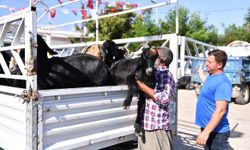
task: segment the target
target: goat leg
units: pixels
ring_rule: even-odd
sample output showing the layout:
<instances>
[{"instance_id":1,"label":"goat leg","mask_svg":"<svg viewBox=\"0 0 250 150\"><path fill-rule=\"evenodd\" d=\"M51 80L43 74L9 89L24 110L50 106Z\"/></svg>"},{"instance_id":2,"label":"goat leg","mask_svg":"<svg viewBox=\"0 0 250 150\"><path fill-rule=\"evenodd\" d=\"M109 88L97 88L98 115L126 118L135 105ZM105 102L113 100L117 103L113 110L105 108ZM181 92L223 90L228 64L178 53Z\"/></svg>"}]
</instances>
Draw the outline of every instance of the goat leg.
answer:
<instances>
[{"instance_id":1,"label":"goat leg","mask_svg":"<svg viewBox=\"0 0 250 150\"><path fill-rule=\"evenodd\" d=\"M126 98L123 103L123 107L125 110L129 109L133 96L137 93L138 93L138 88L137 84L135 80L135 77L133 76L128 76L127 78L128 92Z\"/></svg>"},{"instance_id":2,"label":"goat leg","mask_svg":"<svg viewBox=\"0 0 250 150\"><path fill-rule=\"evenodd\" d=\"M139 99L137 109L137 114L134 126L135 130L135 134L139 135L140 137L142 134L142 128L141 124L143 119L144 119L143 115L144 117L145 107L145 99L146 101L145 94L141 91L139 91Z\"/></svg>"},{"instance_id":3,"label":"goat leg","mask_svg":"<svg viewBox=\"0 0 250 150\"><path fill-rule=\"evenodd\" d=\"M134 95L132 91L129 90L127 94L126 98L123 103L123 108L126 110L128 110L130 106L133 96Z\"/></svg>"}]
</instances>

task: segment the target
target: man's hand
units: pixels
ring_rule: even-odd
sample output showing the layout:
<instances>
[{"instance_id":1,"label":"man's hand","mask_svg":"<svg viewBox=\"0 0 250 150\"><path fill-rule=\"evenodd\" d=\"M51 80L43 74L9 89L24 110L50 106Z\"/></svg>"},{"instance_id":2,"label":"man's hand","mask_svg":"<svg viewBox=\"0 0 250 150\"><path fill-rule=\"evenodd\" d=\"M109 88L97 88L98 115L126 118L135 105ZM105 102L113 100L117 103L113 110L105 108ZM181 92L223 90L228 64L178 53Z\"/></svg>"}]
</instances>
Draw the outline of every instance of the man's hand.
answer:
<instances>
[{"instance_id":1,"label":"man's hand","mask_svg":"<svg viewBox=\"0 0 250 150\"><path fill-rule=\"evenodd\" d=\"M203 130L198 136L196 140L196 144L203 145L203 147L206 143L209 137L209 133L208 133Z\"/></svg>"},{"instance_id":2,"label":"man's hand","mask_svg":"<svg viewBox=\"0 0 250 150\"><path fill-rule=\"evenodd\" d=\"M136 82L138 86L138 88L148 95L152 100L155 100L154 94L154 90L146 85L142 82L138 80L136 80Z\"/></svg>"},{"instance_id":3,"label":"man's hand","mask_svg":"<svg viewBox=\"0 0 250 150\"><path fill-rule=\"evenodd\" d=\"M198 69L198 74L199 74L202 82L205 82L207 76L206 75L203 69L203 64L200 64L199 71Z\"/></svg>"},{"instance_id":4,"label":"man's hand","mask_svg":"<svg viewBox=\"0 0 250 150\"><path fill-rule=\"evenodd\" d=\"M199 74L204 72L203 68L203 64L200 64L198 71Z\"/></svg>"}]
</instances>

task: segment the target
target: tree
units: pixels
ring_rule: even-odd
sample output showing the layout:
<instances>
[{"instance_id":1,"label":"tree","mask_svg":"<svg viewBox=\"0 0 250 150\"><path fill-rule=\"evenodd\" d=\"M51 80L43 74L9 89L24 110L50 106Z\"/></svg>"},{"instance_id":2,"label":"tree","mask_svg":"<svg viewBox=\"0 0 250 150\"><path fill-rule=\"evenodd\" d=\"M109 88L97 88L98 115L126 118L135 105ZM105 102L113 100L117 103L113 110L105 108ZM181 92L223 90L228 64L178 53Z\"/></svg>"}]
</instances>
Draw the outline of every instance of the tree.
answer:
<instances>
[{"instance_id":1,"label":"tree","mask_svg":"<svg viewBox=\"0 0 250 150\"><path fill-rule=\"evenodd\" d=\"M244 19L245 19L245 24L244 22L243 26L245 30L245 35L246 33L245 37L246 35L245 40L250 43L250 8L249 6L248 11Z\"/></svg>"},{"instance_id":2,"label":"tree","mask_svg":"<svg viewBox=\"0 0 250 150\"><path fill-rule=\"evenodd\" d=\"M156 24L155 20L152 19L152 14L151 9L145 11L140 15L138 15L138 16L133 24L132 35L130 36L134 37L149 36L155 35L159 35L160 33L160 29L158 25Z\"/></svg>"},{"instance_id":3,"label":"tree","mask_svg":"<svg viewBox=\"0 0 250 150\"><path fill-rule=\"evenodd\" d=\"M213 25L207 25L207 22L201 19L199 15L200 14L195 13L189 14L189 10L187 8L181 7L179 9L179 33L180 35L189 37L194 39L212 44L217 44L218 40L218 36L216 27ZM173 33L175 33L176 27L175 28L176 22L175 23L176 15L176 11L174 10L170 10L168 14L167 14L165 18L167 20L161 20L161 26L166 34Z\"/></svg>"},{"instance_id":4,"label":"tree","mask_svg":"<svg viewBox=\"0 0 250 150\"><path fill-rule=\"evenodd\" d=\"M206 26L207 22L201 19L199 15L197 13L193 13L190 18L189 22L188 23L188 31L186 32L186 36L190 37L197 40L211 44L217 44L218 40L218 36L216 27L214 25L210 25Z\"/></svg>"},{"instance_id":5,"label":"tree","mask_svg":"<svg viewBox=\"0 0 250 150\"><path fill-rule=\"evenodd\" d=\"M165 20L161 20L158 22L161 22L161 27L163 31L163 33L168 34L177 32L176 31L176 11L174 10L170 10L165 17ZM187 8L181 7L179 9L179 34L181 35L185 35L188 29L187 24L189 19L188 12L189 14L189 10Z\"/></svg>"},{"instance_id":6,"label":"tree","mask_svg":"<svg viewBox=\"0 0 250 150\"><path fill-rule=\"evenodd\" d=\"M248 11L244 19L245 20L245 24L249 24L250 22L250 6L247 11Z\"/></svg>"},{"instance_id":7,"label":"tree","mask_svg":"<svg viewBox=\"0 0 250 150\"><path fill-rule=\"evenodd\" d=\"M248 38L249 33L246 33L247 29L243 26L239 26L239 27L234 24L229 25L226 29L225 27L224 35L222 39L222 42L227 45L228 44L236 40L239 40L248 41L249 36Z\"/></svg>"},{"instance_id":8,"label":"tree","mask_svg":"<svg viewBox=\"0 0 250 150\"><path fill-rule=\"evenodd\" d=\"M119 16L113 17L104 18L99 20L99 40L114 39L118 39L123 37L125 33L130 31L132 28L131 21L132 23L136 15L135 13L127 13L129 14L124 14ZM96 28L95 25L95 21L91 21L91 22L86 23L86 27L88 28L89 32L95 33Z\"/></svg>"},{"instance_id":9,"label":"tree","mask_svg":"<svg viewBox=\"0 0 250 150\"><path fill-rule=\"evenodd\" d=\"M248 8L248 11L244 19L245 21L242 26L237 26L234 24L232 24L227 27L225 27L224 32L224 33L221 37L220 43L223 43L221 44L226 45L236 40L240 40L250 42L250 8Z\"/></svg>"}]
</instances>

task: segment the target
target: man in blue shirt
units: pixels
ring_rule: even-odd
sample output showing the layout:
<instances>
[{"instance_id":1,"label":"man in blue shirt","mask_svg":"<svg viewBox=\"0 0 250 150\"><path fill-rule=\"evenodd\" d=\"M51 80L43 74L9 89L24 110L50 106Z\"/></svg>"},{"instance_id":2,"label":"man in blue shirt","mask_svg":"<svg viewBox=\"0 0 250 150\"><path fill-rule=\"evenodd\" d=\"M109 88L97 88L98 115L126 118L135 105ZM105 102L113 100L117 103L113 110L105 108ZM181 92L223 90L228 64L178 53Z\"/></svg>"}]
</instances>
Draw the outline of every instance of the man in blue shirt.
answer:
<instances>
[{"instance_id":1,"label":"man in blue shirt","mask_svg":"<svg viewBox=\"0 0 250 150\"><path fill-rule=\"evenodd\" d=\"M201 133L197 136L196 143L200 145L203 145L205 150L228 150L229 146L228 139L230 134L229 123L227 118L228 110L228 105L231 100L232 90L232 85L227 77L224 72L224 68L226 64L227 60L227 55L224 51L218 50L214 50L209 52L206 62L206 66L209 76L206 76L203 70L199 70L199 72L201 79L204 83L199 95L196 107L196 117L195 124L201 127Z\"/></svg>"}]
</instances>

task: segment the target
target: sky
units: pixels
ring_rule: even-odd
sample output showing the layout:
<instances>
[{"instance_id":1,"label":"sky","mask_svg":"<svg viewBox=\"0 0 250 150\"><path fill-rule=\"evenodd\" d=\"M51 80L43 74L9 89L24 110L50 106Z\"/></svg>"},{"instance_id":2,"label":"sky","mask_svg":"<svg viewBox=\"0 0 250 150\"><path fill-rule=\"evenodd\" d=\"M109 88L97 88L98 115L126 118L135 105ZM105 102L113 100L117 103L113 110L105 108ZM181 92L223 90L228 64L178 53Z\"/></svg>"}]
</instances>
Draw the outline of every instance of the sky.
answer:
<instances>
[{"instance_id":1,"label":"sky","mask_svg":"<svg viewBox=\"0 0 250 150\"><path fill-rule=\"evenodd\" d=\"M244 17L245 17L247 13L247 9L250 8L250 0L179 0L179 4L185 8L189 9L190 13L196 12L200 15L202 19L207 21L207 25L211 25L211 24L215 25L219 32L219 33L223 33L223 28L222 23L226 27L231 24L235 24L238 26L242 25L244 21ZM80 11L81 1L74 4L69 5L65 7L58 8L56 11L56 16L50 21L52 25L55 25L68 22L76 21L81 19L81 13ZM29 0L0 0L0 16L9 14L13 7L17 11L22 8L25 8L29 6ZM153 18L160 18L164 19L165 14L171 9L175 8L175 4L172 4L168 6L164 6L154 9L153 10ZM152 4L151 0L118 0L124 2L135 3L139 5L139 7ZM51 6L58 4L58 0L42 0L46 5ZM48 15L38 22L39 26L40 25L48 24ZM38 15L41 15L44 11L44 5L38 4ZM167 0L152 0L158 3L166 1ZM102 0L102 2L109 2L111 3L115 0ZM60 0L64 2L68 2L71 0ZM87 4L88 0L83 0L84 3ZM88 15L90 13L88 8L86 6ZM77 12L76 16L72 11L72 10ZM67 29L72 28L70 25Z\"/></svg>"}]
</instances>

